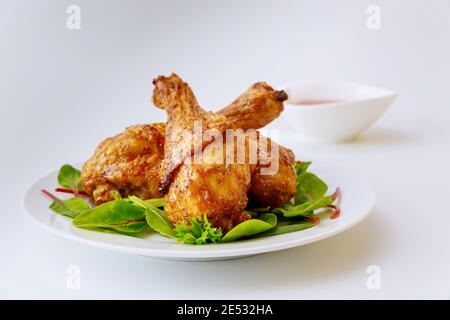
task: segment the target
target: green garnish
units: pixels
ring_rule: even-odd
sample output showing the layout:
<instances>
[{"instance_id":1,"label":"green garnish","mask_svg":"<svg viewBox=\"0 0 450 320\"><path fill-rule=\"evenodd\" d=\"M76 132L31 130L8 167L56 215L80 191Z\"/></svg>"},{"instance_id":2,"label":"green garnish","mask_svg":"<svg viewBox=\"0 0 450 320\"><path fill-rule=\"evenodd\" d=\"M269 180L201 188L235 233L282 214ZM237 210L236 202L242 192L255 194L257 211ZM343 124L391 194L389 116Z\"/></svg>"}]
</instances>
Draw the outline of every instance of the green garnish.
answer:
<instances>
[{"instance_id":1,"label":"green garnish","mask_svg":"<svg viewBox=\"0 0 450 320\"><path fill-rule=\"evenodd\" d=\"M294 168L296 172L297 177L298 176L306 172L307 172L308 169L312 162L297 162L296 164L295 162Z\"/></svg>"},{"instance_id":2,"label":"green garnish","mask_svg":"<svg viewBox=\"0 0 450 320\"><path fill-rule=\"evenodd\" d=\"M66 216L70 218L74 218L89 208L89 204L80 198L71 198L66 200L62 200L55 196L51 193L46 190L41 190L42 193L53 201L49 206L50 209L56 213Z\"/></svg>"},{"instance_id":3,"label":"green garnish","mask_svg":"<svg viewBox=\"0 0 450 320\"><path fill-rule=\"evenodd\" d=\"M295 197L295 204L302 204L308 202L314 202L324 197L329 187L319 178L315 174L308 172L304 172L297 176L297 193Z\"/></svg>"},{"instance_id":4,"label":"green garnish","mask_svg":"<svg viewBox=\"0 0 450 320\"><path fill-rule=\"evenodd\" d=\"M135 196L132 196L128 199L134 204L145 210L146 220L148 225L154 230L158 232L163 235L174 238L175 236L175 232L172 225L169 220L165 217L164 211L158 208L149 201L145 201Z\"/></svg>"},{"instance_id":5,"label":"green garnish","mask_svg":"<svg viewBox=\"0 0 450 320\"><path fill-rule=\"evenodd\" d=\"M227 233L224 236L221 241L224 242L229 242L234 241L240 238L253 236L264 232L269 230L276 226L277 222L277 215L270 213L262 213L259 217L244 221L237 225Z\"/></svg>"},{"instance_id":6,"label":"green garnish","mask_svg":"<svg viewBox=\"0 0 450 320\"><path fill-rule=\"evenodd\" d=\"M65 188L72 189L75 187L79 190L83 190L83 186L80 182L81 178L81 172L77 169L68 164L66 164L61 167L57 178L60 185Z\"/></svg>"},{"instance_id":7,"label":"green garnish","mask_svg":"<svg viewBox=\"0 0 450 320\"><path fill-rule=\"evenodd\" d=\"M81 172L67 164L62 166L58 174L58 181L61 187L69 189L56 188L57 191L76 194L76 197L64 200L58 198L46 190L41 191L53 201L49 207L54 212L73 219L73 224L78 227L96 231L117 233L129 235L138 235L143 231L149 228L165 236L176 239L177 242L194 245L223 242L232 242L240 239L259 238L303 230L317 225L321 219L329 217L333 219L339 217L340 209L334 202L341 195L339 187L332 195L326 195L328 188L325 182L314 174L308 171L311 162L297 162L294 167L297 175L297 191L293 200L277 208L246 208L252 218L237 225L224 235L221 229L212 226L206 215L189 219L187 223L179 223L173 226L166 216L164 210L165 202L163 198L144 200L134 196L114 200L92 208L81 196L86 195L80 182Z\"/></svg>"},{"instance_id":8,"label":"green garnish","mask_svg":"<svg viewBox=\"0 0 450 320\"><path fill-rule=\"evenodd\" d=\"M334 202L333 198L330 196L326 196L328 197L323 197L319 199L312 202L305 202L301 204L287 208L281 208L283 207L273 209L272 212L276 213L280 213L287 217L304 216L304 217L308 216L315 210L326 207L330 205Z\"/></svg>"},{"instance_id":9,"label":"green garnish","mask_svg":"<svg viewBox=\"0 0 450 320\"><path fill-rule=\"evenodd\" d=\"M74 218L80 214L88 209L89 209L89 205L83 199L79 198L71 198L67 200L62 200L62 203L58 201L53 201L49 207L55 212L69 217Z\"/></svg>"},{"instance_id":10,"label":"green garnish","mask_svg":"<svg viewBox=\"0 0 450 320\"><path fill-rule=\"evenodd\" d=\"M294 221L287 223L279 223L273 228L263 233L259 234L254 237L258 238L261 237L265 237L277 235L294 232L303 230L314 226L318 224L313 221L309 220L302 220L298 221Z\"/></svg>"},{"instance_id":11,"label":"green garnish","mask_svg":"<svg viewBox=\"0 0 450 320\"><path fill-rule=\"evenodd\" d=\"M122 199L116 199L118 200L111 201L90 209L77 216L73 221L74 225L81 228L102 228L114 230L126 234L130 233L132 234L141 232L147 227L145 210L144 209L133 204L129 201Z\"/></svg>"},{"instance_id":12,"label":"green garnish","mask_svg":"<svg viewBox=\"0 0 450 320\"><path fill-rule=\"evenodd\" d=\"M164 198L156 198L152 199L144 200L146 203L150 205L155 207L160 208L165 206L165 202Z\"/></svg>"},{"instance_id":13,"label":"green garnish","mask_svg":"<svg viewBox=\"0 0 450 320\"><path fill-rule=\"evenodd\" d=\"M177 242L194 245L200 245L208 243L216 243L220 241L222 237L222 230L219 228L212 227L205 214L203 217L191 218L189 220L190 224L183 223L179 223L175 225L176 238Z\"/></svg>"}]
</instances>

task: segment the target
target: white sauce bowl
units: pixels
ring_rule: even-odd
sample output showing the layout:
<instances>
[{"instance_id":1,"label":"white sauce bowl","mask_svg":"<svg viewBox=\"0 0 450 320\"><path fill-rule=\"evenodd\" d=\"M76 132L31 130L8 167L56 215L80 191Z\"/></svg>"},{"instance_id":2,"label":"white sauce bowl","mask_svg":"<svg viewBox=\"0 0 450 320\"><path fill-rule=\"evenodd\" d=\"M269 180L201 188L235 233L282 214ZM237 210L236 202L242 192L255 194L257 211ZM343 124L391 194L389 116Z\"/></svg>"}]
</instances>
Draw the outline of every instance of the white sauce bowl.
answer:
<instances>
[{"instance_id":1,"label":"white sauce bowl","mask_svg":"<svg viewBox=\"0 0 450 320\"><path fill-rule=\"evenodd\" d=\"M315 142L342 142L352 140L373 124L393 102L396 96L395 92L388 90L359 84L339 83L310 83L289 85L281 88L287 92L289 98L285 103L284 116L300 140ZM298 104L299 101L318 101L327 101L320 104Z\"/></svg>"}]
</instances>

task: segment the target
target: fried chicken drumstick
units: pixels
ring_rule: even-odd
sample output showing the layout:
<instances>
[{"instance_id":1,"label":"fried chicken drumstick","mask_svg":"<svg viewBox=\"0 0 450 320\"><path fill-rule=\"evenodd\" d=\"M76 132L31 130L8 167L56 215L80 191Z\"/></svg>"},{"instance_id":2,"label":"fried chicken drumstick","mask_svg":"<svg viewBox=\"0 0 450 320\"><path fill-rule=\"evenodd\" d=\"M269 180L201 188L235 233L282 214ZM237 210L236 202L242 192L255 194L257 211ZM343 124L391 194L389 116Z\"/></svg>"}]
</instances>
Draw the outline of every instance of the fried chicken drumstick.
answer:
<instances>
[{"instance_id":1,"label":"fried chicken drumstick","mask_svg":"<svg viewBox=\"0 0 450 320\"><path fill-rule=\"evenodd\" d=\"M129 127L123 133L105 140L97 148L94 154L85 164L82 171L82 182L87 193L92 196L97 204L112 200L118 195L125 197L129 195L136 195L145 199L163 196L158 190L159 172L160 165L164 155L164 148L166 123L155 123ZM281 112L283 108L281 101L285 99L284 92L275 91L265 83L257 83L252 86L237 99L227 107L217 112L220 119L227 118L231 128L258 128L265 125L277 117ZM248 195L251 202L257 206L269 206L274 207L286 202L295 194L295 174L292 169L294 161L294 155L290 150L279 146L280 152L280 164L278 172L274 175L260 175L258 168L265 165L251 165L251 185ZM162 94L154 97L154 100L160 99L160 103L167 98ZM160 87L160 93L168 92L165 88ZM177 77L177 82L184 83Z\"/></svg>"},{"instance_id":2,"label":"fried chicken drumstick","mask_svg":"<svg viewBox=\"0 0 450 320\"><path fill-rule=\"evenodd\" d=\"M164 155L165 123L152 123L154 124L137 125L129 127L122 133L104 140L97 147L94 154L84 164L81 173L81 181L87 194L91 196L97 205L113 200L118 196L124 197L135 195L143 199L157 198L162 196L158 189L160 165Z\"/></svg>"},{"instance_id":3,"label":"fried chicken drumstick","mask_svg":"<svg viewBox=\"0 0 450 320\"><path fill-rule=\"evenodd\" d=\"M168 218L172 223L189 222L189 218L201 217L205 215L212 224L227 232L236 225L251 217L244 210L248 202L247 193L251 185L251 179L253 172L256 184L270 185L270 180L263 179L258 173L259 162L249 163L249 144L256 136L244 135L243 143L232 144L233 157L241 151L245 156L242 162L225 162L227 148L223 146L222 136L226 129L235 128L237 122L240 129L249 129L250 125L254 125L256 121L231 121L221 115L207 112L199 106L190 87L177 76L173 74L169 77L159 77L154 80L155 88L153 96L153 101L156 106L165 110L168 115L168 122L166 130L165 153L161 168L161 192L167 192L165 211ZM284 149L282 156L283 163L288 163L288 170L284 170L281 174L291 173L294 179L289 179L295 186L295 174L293 174L293 153ZM272 98L280 104L286 99L286 93L273 91ZM200 122L200 137L194 134L196 122ZM264 153L258 149L259 156L271 157L270 153ZM278 187L280 194L280 188L288 186L284 180ZM214 130L214 134L204 135L208 130ZM203 153L206 145L212 151ZM195 162L195 154L200 154L200 158ZM271 200L278 201L273 196ZM287 200L294 195L290 194Z\"/></svg>"},{"instance_id":4,"label":"fried chicken drumstick","mask_svg":"<svg viewBox=\"0 0 450 320\"><path fill-rule=\"evenodd\" d=\"M162 169L160 188L164 194L168 189L168 185L171 181L173 172L180 166L186 156L190 156L194 150L203 150L205 146L214 141L214 137L199 139L193 132L196 121L203 131L212 129L221 134L227 129L257 129L266 125L279 116L283 108L282 102L288 98L284 91L275 91L265 83L257 83L251 86L246 92L242 94L229 106L215 113L205 111L199 106L190 87L174 73L168 77L161 76L152 81L155 87L152 98L154 105L167 111L168 117L166 132L165 149L170 146L172 152L166 152ZM193 133L180 144L180 135L182 131ZM186 144L191 144L194 148L187 148Z\"/></svg>"}]
</instances>

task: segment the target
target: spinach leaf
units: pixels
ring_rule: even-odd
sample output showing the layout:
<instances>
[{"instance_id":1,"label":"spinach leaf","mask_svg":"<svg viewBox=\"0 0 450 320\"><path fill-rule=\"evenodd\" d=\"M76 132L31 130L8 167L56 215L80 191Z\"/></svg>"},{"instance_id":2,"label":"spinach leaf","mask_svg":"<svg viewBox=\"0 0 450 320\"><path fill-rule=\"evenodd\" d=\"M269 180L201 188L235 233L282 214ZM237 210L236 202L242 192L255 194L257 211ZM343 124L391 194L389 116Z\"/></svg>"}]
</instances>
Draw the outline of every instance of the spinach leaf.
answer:
<instances>
[{"instance_id":1,"label":"spinach leaf","mask_svg":"<svg viewBox=\"0 0 450 320\"><path fill-rule=\"evenodd\" d=\"M299 175L297 179L297 192L295 198L295 202L294 200L295 205L301 204L307 202L312 202L316 201L325 196L325 194L328 190L328 186L319 178L313 173L306 172Z\"/></svg>"},{"instance_id":2,"label":"spinach leaf","mask_svg":"<svg viewBox=\"0 0 450 320\"><path fill-rule=\"evenodd\" d=\"M163 207L165 206L165 202L164 198L154 198L152 199L144 200L146 203L151 205L155 207Z\"/></svg>"},{"instance_id":3,"label":"spinach leaf","mask_svg":"<svg viewBox=\"0 0 450 320\"><path fill-rule=\"evenodd\" d=\"M296 221L285 224L278 224L273 228L263 233L256 235L255 238L261 237L265 237L283 234L293 232L299 231L315 226L316 224L315 222L308 220L302 220L300 221Z\"/></svg>"},{"instance_id":4,"label":"spinach leaf","mask_svg":"<svg viewBox=\"0 0 450 320\"><path fill-rule=\"evenodd\" d=\"M88 210L79 215L73 220L73 224L78 227L85 228L105 228L114 230L125 234L132 233L137 233L143 231L147 225L145 219L145 210L123 199L117 199Z\"/></svg>"},{"instance_id":5,"label":"spinach leaf","mask_svg":"<svg viewBox=\"0 0 450 320\"><path fill-rule=\"evenodd\" d=\"M274 227L277 222L277 218L275 214L268 213L264 213L257 219L253 219L247 220L239 224L225 234L221 241L224 242L229 242L234 241L240 238L255 235L266 231Z\"/></svg>"},{"instance_id":6,"label":"spinach leaf","mask_svg":"<svg viewBox=\"0 0 450 320\"><path fill-rule=\"evenodd\" d=\"M67 163L60 168L57 179L58 179L58 183L63 187L65 188L72 189L76 186L78 190L83 190L83 187L80 182L81 178L81 172Z\"/></svg>"},{"instance_id":7,"label":"spinach leaf","mask_svg":"<svg viewBox=\"0 0 450 320\"><path fill-rule=\"evenodd\" d=\"M306 172L307 172L308 169L312 162L296 162L294 166L296 173L297 176L302 174Z\"/></svg>"},{"instance_id":8,"label":"spinach leaf","mask_svg":"<svg viewBox=\"0 0 450 320\"><path fill-rule=\"evenodd\" d=\"M136 205L145 210L145 214L147 223L154 231L158 232L163 235L174 238L175 236L175 232L172 225L169 220L165 217L164 211L158 208L147 200L147 201L141 199L135 196L131 196L127 199Z\"/></svg>"},{"instance_id":9,"label":"spinach leaf","mask_svg":"<svg viewBox=\"0 0 450 320\"><path fill-rule=\"evenodd\" d=\"M199 245L208 243L225 242L230 242L246 237L258 238L302 230L317 225L321 218L329 217L333 218L333 214L340 212L338 207L332 205L335 199L340 196L339 189L331 196L325 196L329 186L314 174L308 171L311 162L297 162L294 167L297 175L297 192L293 200L278 208L250 208L246 210L252 215L252 219L242 222L223 236L221 228L212 227L206 216L195 219L189 219L189 223L179 223L174 227L166 217L163 209L165 204L164 198L144 200L134 196L124 199L119 198L91 209L87 202L80 198L73 198L66 200L62 200L52 195L46 190L42 191L53 200L49 208L57 213L73 218L73 224L78 227L102 232L119 233L138 236L142 231L151 229L163 235L173 238L182 243ZM65 163L61 168L58 174L58 182L63 188L83 190L81 183L81 171ZM327 207L334 208L335 210L324 211L314 214L315 210Z\"/></svg>"},{"instance_id":10,"label":"spinach leaf","mask_svg":"<svg viewBox=\"0 0 450 320\"><path fill-rule=\"evenodd\" d=\"M49 207L52 211L71 218L74 218L83 212L89 209L89 204L80 198L71 198L67 200L61 200L55 198Z\"/></svg>"},{"instance_id":11,"label":"spinach leaf","mask_svg":"<svg viewBox=\"0 0 450 320\"><path fill-rule=\"evenodd\" d=\"M222 236L222 229L213 227L208 220L206 215L203 217L199 217L196 219L193 218L189 219L190 225L183 223L179 223L175 225L175 229L177 242L194 245L200 245L208 243L214 243L219 242Z\"/></svg>"},{"instance_id":12,"label":"spinach leaf","mask_svg":"<svg viewBox=\"0 0 450 320\"><path fill-rule=\"evenodd\" d=\"M258 217L259 213L253 209L247 209L245 210L251 217L255 218Z\"/></svg>"},{"instance_id":13,"label":"spinach leaf","mask_svg":"<svg viewBox=\"0 0 450 320\"><path fill-rule=\"evenodd\" d=\"M286 208L276 208L271 211L274 213L282 213L285 217L306 216L310 215L314 210L325 207L332 204L334 200L331 196L327 196L329 197L324 197L312 202L305 202L299 205Z\"/></svg>"}]
</instances>

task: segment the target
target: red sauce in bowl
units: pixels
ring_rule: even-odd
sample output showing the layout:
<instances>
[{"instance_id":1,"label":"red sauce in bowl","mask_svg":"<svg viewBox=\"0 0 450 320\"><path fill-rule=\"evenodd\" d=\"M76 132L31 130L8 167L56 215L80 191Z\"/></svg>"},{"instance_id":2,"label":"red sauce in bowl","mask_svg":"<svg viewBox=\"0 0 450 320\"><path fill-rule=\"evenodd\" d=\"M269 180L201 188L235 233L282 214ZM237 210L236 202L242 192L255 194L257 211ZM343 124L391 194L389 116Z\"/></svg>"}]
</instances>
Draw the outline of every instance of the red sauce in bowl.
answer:
<instances>
[{"instance_id":1,"label":"red sauce in bowl","mask_svg":"<svg viewBox=\"0 0 450 320\"><path fill-rule=\"evenodd\" d=\"M321 99L301 99L303 100L299 100L292 103L298 105L314 105L327 104L341 102L341 100L337 100L327 99L329 100Z\"/></svg>"}]
</instances>

